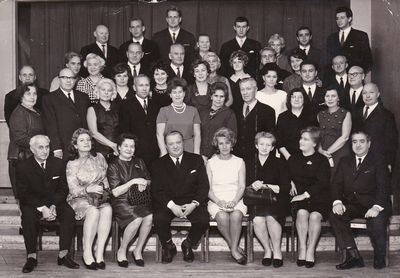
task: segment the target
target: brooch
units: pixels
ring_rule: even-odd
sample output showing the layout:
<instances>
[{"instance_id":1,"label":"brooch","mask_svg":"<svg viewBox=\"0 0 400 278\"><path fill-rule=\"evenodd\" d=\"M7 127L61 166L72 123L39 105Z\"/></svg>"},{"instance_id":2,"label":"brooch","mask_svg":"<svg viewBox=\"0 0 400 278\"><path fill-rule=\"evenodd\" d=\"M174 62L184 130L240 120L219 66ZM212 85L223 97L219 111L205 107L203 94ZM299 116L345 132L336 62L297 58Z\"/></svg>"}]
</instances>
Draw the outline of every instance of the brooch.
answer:
<instances>
[{"instance_id":1,"label":"brooch","mask_svg":"<svg viewBox=\"0 0 400 278\"><path fill-rule=\"evenodd\" d=\"M313 162L309 161L305 164L310 165L312 165L312 163Z\"/></svg>"},{"instance_id":2,"label":"brooch","mask_svg":"<svg viewBox=\"0 0 400 278\"><path fill-rule=\"evenodd\" d=\"M140 169L140 166L137 164L135 164L134 167Z\"/></svg>"}]
</instances>

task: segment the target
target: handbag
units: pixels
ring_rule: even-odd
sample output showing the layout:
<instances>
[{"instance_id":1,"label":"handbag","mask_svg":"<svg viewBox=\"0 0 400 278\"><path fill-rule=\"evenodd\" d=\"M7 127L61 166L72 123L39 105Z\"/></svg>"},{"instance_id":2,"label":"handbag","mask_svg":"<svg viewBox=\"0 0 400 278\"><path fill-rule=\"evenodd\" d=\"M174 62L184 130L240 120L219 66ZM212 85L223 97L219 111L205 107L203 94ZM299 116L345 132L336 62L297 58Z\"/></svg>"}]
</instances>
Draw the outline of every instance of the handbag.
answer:
<instances>
[{"instance_id":1,"label":"handbag","mask_svg":"<svg viewBox=\"0 0 400 278\"><path fill-rule=\"evenodd\" d=\"M105 203L110 203L111 199L112 192L111 191L109 188L105 188L103 183L100 183L101 186L103 186L103 192L102 194L94 193L88 193L88 198L89 204L94 206L97 207Z\"/></svg>"},{"instance_id":2,"label":"handbag","mask_svg":"<svg viewBox=\"0 0 400 278\"><path fill-rule=\"evenodd\" d=\"M258 205L269 206L277 202L277 197L275 193L269 188L263 189L258 190L258 191L254 190L251 186L249 186L245 188L243 200L244 204L251 206Z\"/></svg>"},{"instance_id":3,"label":"handbag","mask_svg":"<svg viewBox=\"0 0 400 278\"><path fill-rule=\"evenodd\" d=\"M150 186L148 185L144 191L140 192L138 188L138 184L133 184L128 191L128 200L129 204L133 206L142 205L151 205L152 203L152 199L151 195Z\"/></svg>"}]
</instances>

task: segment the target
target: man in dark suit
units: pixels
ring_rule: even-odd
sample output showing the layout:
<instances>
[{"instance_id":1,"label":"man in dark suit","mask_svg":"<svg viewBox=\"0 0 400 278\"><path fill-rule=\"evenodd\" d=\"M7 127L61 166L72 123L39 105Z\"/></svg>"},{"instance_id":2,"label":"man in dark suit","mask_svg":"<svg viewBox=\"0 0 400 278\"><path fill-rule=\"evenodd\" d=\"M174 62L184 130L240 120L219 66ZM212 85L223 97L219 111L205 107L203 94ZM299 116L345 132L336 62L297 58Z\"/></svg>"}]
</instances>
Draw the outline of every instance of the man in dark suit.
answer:
<instances>
[{"instance_id":1,"label":"man in dark suit","mask_svg":"<svg viewBox=\"0 0 400 278\"><path fill-rule=\"evenodd\" d=\"M81 48L80 53L83 59L82 65L86 57L89 53L93 53L98 55L106 61L104 69L103 68L102 73L105 77L112 78L112 68L118 63L119 59L118 51L115 47L111 46L108 42L109 38L109 31L107 27L103 25L98 25L95 30L93 34L96 40L95 43L90 44L85 46ZM85 67L81 67L80 75L83 77L87 77L89 75Z\"/></svg>"},{"instance_id":2,"label":"man in dark suit","mask_svg":"<svg viewBox=\"0 0 400 278\"><path fill-rule=\"evenodd\" d=\"M46 131L51 141L51 148L55 156L61 159L67 160L67 149L70 143L73 132L79 128L87 128L87 120L86 122L87 109L90 104L90 100L86 94L78 91L74 91L73 89L76 79L74 74L69 68L64 68L59 72L60 85L59 89L47 95L43 99L43 120Z\"/></svg>"},{"instance_id":3,"label":"man in dark suit","mask_svg":"<svg viewBox=\"0 0 400 278\"><path fill-rule=\"evenodd\" d=\"M362 31L352 28L351 25L353 18L353 14L350 8L346 7L341 7L336 10L336 21L339 31L330 35L327 40L327 47L328 61L331 61L334 56L343 55L347 57L349 66L358 65L362 67L367 74L370 71L373 63L368 34Z\"/></svg>"},{"instance_id":4,"label":"man in dark suit","mask_svg":"<svg viewBox=\"0 0 400 278\"><path fill-rule=\"evenodd\" d=\"M7 125L9 126L9 122L11 114L20 102L19 98L17 94L17 89L14 89L5 95L4 108L4 114ZM20 84L27 84L36 83L37 77L34 70L32 66L28 65L21 66L19 73L19 78ZM41 111L42 97L48 93L48 90L42 88L38 88L37 93L37 99L36 103L35 108Z\"/></svg>"},{"instance_id":5,"label":"man in dark suit","mask_svg":"<svg viewBox=\"0 0 400 278\"><path fill-rule=\"evenodd\" d=\"M362 97L365 104L364 106L356 111L353 118L353 130L364 130L371 136L371 152L383 156L385 165L392 171L395 162L398 145L398 132L396 126L394 115L379 102L380 93L377 85L373 83L366 83L362 90Z\"/></svg>"},{"instance_id":6,"label":"man in dark suit","mask_svg":"<svg viewBox=\"0 0 400 278\"><path fill-rule=\"evenodd\" d=\"M141 74L134 78L134 85L136 93L135 97L124 102L123 103L120 109L120 127L123 132L134 134L138 137L139 142L135 152L137 156L143 159L149 169L152 162L159 157L159 150L156 135L156 120L158 113L158 106L149 98L150 86L150 79L145 75Z\"/></svg>"},{"instance_id":7,"label":"man in dark suit","mask_svg":"<svg viewBox=\"0 0 400 278\"><path fill-rule=\"evenodd\" d=\"M242 158L243 158L246 163L254 159L254 155L256 154L256 150L254 140L256 133L262 131L271 132L275 126L275 112L273 108L258 101L255 97L257 90L257 84L254 78L247 78L240 81L239 85L243 101L244 102L240 110L235 111L238 123L237 142L234 149L234 154Z\"/></svg>"},{"instance_id":8,"label":"man in dark suit","mask_svg":"<svg viewBox=\"0 0 400 278\"><path fill-rule=\"evenodd\" d=\"M140 44L136 42L131 42L133 43L130 43L126 52L127 62L127 64L131 71L131 75L134 77L140 74L144 74L149 75L150 69L149 70L150 65L143 62L144 52L143 52L141 44Z\"/></svg>"},{"instance_id":9,"label":"man in dark suit","mask_svg":"<svg viewBox=\"0 0 400 278\"><path fill-rule=\"evenodd\" d=\"M325 108L325 101L324 97L325 91L322 87L319 87L317 83L318 79L317 80L318 72L316 66L311 62L306 60L301 63L300 70L300 75L302 79L302 85L301 89L305 92L308 97L311 104L310 108L312 109L312 113L316 116L319 112Z\"/></svg>"},{"instance_id":10,"label":"man in dark suit","mask_svg":"<svg viewBox=\"0 0 400 278\"><path fill-rule=\"evenodd\" d=\"M249 59L244 71L256 79L256 72L260 61L259 57L259 53L261 49L261 44L257 41L246 37L250 28L248 18L240 16L236 18L233 27L237 36L233 39L224 43L221 48L219 56L221 60L221 70L225 76L229 78L233 74L233 70L230 65L229 60L231 55L234 51L241 50L247 54Z\"/></svg>"},{"instance_id":11,"label":"man in dark suit","mask_svg":"<svg viewBox=\"0 0 400 278\"><path fill-rule=\"evenodd\" d=\"M119 48L120 62L127 62L127 58L126 53L130 44L133 42L139 43L142 47L143 54L143 58L142 60L144 64L150 65L159 59L159 52L157 44L153 41L145 38L144 35L145 30L145 26L141 18L132 18L130 21L130 25L129 30L132 36L132 39L123 43Z\"/></svg>"},{"instance_id":12,"label":"man in dark suit","mask_svg":"<svg viewBox=\"0 0 400 278\"><path fill-rule=\"evenodd\" d=\"M185 79L188 84L193 84L194 82L194 77L190 70L189 66L185 65L184 62L186 54L185 52L185 48L180 44L174 44L170 46L170 51L169 55L170 63L168 69L168 81L176 77Z\"/></svg>"},{"instance_id":13,"label":"man in dark suit","mask_svg":"<svg viewBox=\"0 0 400 278\"><path fill-rule=\"evenodd\" d=\"M154 34L152 40L157 43L159 49L160 55L161 60L167 63L169 62L170 45L174 44L181 44L185 49L186 57L188 58L192 57L196 43L196 40L193 34L187 31L180 27L180 24L182 20L182 12L178 7L172 6L167 9L166 14L166 21L169 27ZM186 64L190 64L190 62L185 60Z\"/></svg>"},{"instance_id":14,"label":"man in dark suit","mask_svg":"<svg viewBox=\"0 0 400 278\"><path fill-rule=\"evenodd\" d=\"M32 272L37 265L37 241L39 222L42 219L49 221L59 220L60 225L59 234L60 238L59 243L59 248L58 265L64 265L69 268L77 269L80 265L72 260L68 253L74 233L75 211L66 203L66 198L68 194L68 188L65 176L65 165L63 161L57 158L49 157L50 141L48 137L43 135L36 135L30 139L30 148L34 156L19 163L17 169L17 187L20 200L21 220L24 240L27 253L27 260L22 270L23 273Z\"/></svg>"},{"instance_id":15,"label":"man in dark suit","mask_svg":"<svg viewBox=\"0 0 400 278\"><path fill-rule=\"evenodd\" d=\"M364 266L364 262L358 251L350 226L350 221L355 218L367 218L367 229L369 233L374 250L374 268L379 269L385 267L386 242L386 229L391 211L391 204L387 190L389 183L389 172L382 157L370 151L371 143L371 138L364 131L356 131L351 137L352 149L355 155L350 155L345 157L340 160L336 174L333 179L331 188L333 201L332 211L330 214L330 222L334 230L336 238L340 248L346 253L346 258L344 262L336 266L337 269L347 269Z\"/></svg>"},{"instance_id":16,"label":"man in dark suit","mask_svg":"<svg viewBox=\"0 0 400 278\"><path fill-rule=\"evenodd\" d=\"M332 60L332 68L333 72L326 73L323 84L327 88L329 87L334 88L338 91L341 101L344 101L345 92L347 93L350 87L348 80L347 67L348 67L347 58L342 55L336 55ZM340 104L343 105L343 103Z\"/></svg>"},{"instance_id":17,"label":"man in dark suit","mask_svg":"<svg viewBox=\"0 0 400 278\"><path fill-rule=\"evenodd\" d=\"M306 55L306 59L314 63L319 71L320 69L321 71L321 61L322 55L321 50L311 45L312 37L312 32L310 28L305 26L302 26L297 29L296 34L296 38L298 42L298 46L296 48L300 50L304 51L305 55Z\"/></svg>"},{"instance_id":18,"label":"man in dark suit","mask_svg":"<svg viewBox=\"0 0 400 278\"><path fill-rule=\"evenodd\" d=\"M359 66L353 66L349 68L347 75L348 79L348 84L349 84L348 88L344 90L341 99L341 106L345 108L351 112L352 116L354 116L355 112L364 106L363 96L362 98L363 83L365 78L365 74L363 69Z\"/></svg>"},{"instance_id":19,"label":"man in dark suit","mask_svg":"<svg viewBox=\"0 0 400 278\"><path fill-rule=\"evenodd\" d=\"M181 244L184 260L188 262L192 262L194 258L192 247L196 245L208 227L209 217L207 210L207 204L209 187L209 183L203 159L200 155L186 152L183 151L183 137L181 133L177 131L172 131L165 135L165 142L168 153L155 161L152 168L152 190L154 214L154 226L162 245L162 263L170 263L176 253L176 247L172 240L170 226L171 221L174 217L183 218L187 218L191 223L191 228L186 239Z\"/></svg>"}]
</instances>

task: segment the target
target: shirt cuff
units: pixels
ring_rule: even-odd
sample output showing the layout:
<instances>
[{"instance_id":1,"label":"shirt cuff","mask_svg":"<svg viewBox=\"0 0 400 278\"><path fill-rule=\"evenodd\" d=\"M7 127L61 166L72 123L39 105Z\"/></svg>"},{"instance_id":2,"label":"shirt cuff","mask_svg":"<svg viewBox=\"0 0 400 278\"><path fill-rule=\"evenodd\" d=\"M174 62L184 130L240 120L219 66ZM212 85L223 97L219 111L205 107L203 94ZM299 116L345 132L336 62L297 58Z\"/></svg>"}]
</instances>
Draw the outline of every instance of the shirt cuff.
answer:
<instances>
[{"instance_id":1,"label":"shirt cuff","mask_svg":"<svg viewBox=\"0 0 400 278\"><path fill-rule=\"evenodd\" d=\"M306 197L306 198L310 198L311 196L306 190L304 193Z\"/></svg>"},{"instance_id":2,"label":"shirt cuff","mask_svg":"<svg viewBox=\"0 0 400 278\"><path fill-rule=\"evenodd\" d=\"M39 212L43 212L41 211L47 206L40 206L42 207L37 207L37 209Z\"/></svg>"},{"instance_id":3,"label":"shirt cuff","mask_svg":"<svg viewBox=\"0 0 400 278\"><path fill-rule=\"evenodd\" d=\"M333 206L335 206L337 204L343 204L341 200L336 200L333 202Z\"/></svg>"},{"instance_id":4,"label":"shirt cuff","mask_svg":"<svg viewBox=\"0 0 400 278\"><path fill-rule=\"evenodd\" d=\"M174 201L170 200L167 204L167 206L169 209L173 208L171 207L175 205Z\"/></svg>"},{"instance_id":5,"label":"shirt cuff","mask_svg":"<svg viewBox=\"0 0 400 278\"><path fill-rule=\"evenodd\" d=\"M53 153L60 152L62 152L62 149L56 149L58 150L54 150Z\"/></svg>"},{"instance_id":6,"label":"shirt cuff","mask_svg":"<svg viewBox=\"0 0 400 278\"><path fill-rule=\"evenodd\" d=\"M380 206L375 204L375 205L372 206L376 208L380 211L378 212L380 212L384 210L384 208Z\"/></svg>"},{"instance_id":7,"label":"shirt cuff","mask_svg":"<svg viewBox=\"0 0 400 278\"><path fill-rule=\"evenodd\" d=\"M194 200L192 200L192 203L196 205L197 208L200 204L198 201Z\"/></svg>"}]
</instances>

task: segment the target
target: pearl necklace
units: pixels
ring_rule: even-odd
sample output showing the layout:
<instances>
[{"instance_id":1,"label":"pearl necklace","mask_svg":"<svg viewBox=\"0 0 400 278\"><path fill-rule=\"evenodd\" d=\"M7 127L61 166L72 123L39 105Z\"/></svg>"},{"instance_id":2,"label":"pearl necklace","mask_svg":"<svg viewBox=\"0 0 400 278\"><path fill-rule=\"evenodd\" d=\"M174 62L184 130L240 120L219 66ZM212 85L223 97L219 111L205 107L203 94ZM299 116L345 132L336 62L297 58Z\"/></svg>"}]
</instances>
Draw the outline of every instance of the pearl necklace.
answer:
<instances>
[{"instance_id":1,"label":"pearl necklace","mask_svg":"<svg viewBox=\"0 0 400 278\"><path fill-rule=\"evenodd\" d=\"M186 108L186 104L184 102L181 106L177 106L172 103L171 104L171 105L176 113L180 114L184 113ZM180 110L182 111L179 111Z\"/></svg>"}]
</instances>

